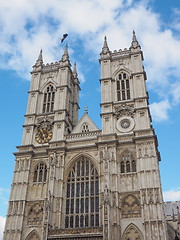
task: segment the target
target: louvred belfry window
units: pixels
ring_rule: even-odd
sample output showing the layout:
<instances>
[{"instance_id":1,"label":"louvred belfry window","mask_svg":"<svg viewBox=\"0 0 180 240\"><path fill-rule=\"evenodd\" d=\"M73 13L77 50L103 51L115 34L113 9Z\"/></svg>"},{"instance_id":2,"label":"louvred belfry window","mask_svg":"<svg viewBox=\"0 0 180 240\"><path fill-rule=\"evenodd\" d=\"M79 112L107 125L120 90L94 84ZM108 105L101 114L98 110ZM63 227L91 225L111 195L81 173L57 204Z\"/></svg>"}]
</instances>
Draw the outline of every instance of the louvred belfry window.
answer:
<instances>
[{"instance_id":1,"label":"louvred belfry window","mask_svg":"<svg viewBox=\"0 0 180 240\"><path fill-rule=\"evenodd\" d=\"M43 113L48 113L53 112L54 108L55 91L54 87L51 85L49 85L46 89L46 90L44 94L43 101Z\"/></svg>"},{"instance_id":2,"label":"louvred belfry window","mask_svg":"<svg viewBox=\"0 0 180 240\"><path fill-rule=\"evenodd\" d=\"M92 162L88 159L83 157L77 161L73 166L69 173L67 180L66 191L66 199L65 220L65 228L75 228L92 227L99 226L99 180L98 173Z\"/></svg>"},{"instance_id":3,"label":"louvred belfry window","mask_svg":"<svg viewBox=\"0 0 180 240\"><path fill-rule=\"evenodd\" d=\"M129 79L127 74L123 72L122 72L118 75L117 84L117 100L119 101L126 100L130 99L130 90Z\"/></svg>"}]
</instances>

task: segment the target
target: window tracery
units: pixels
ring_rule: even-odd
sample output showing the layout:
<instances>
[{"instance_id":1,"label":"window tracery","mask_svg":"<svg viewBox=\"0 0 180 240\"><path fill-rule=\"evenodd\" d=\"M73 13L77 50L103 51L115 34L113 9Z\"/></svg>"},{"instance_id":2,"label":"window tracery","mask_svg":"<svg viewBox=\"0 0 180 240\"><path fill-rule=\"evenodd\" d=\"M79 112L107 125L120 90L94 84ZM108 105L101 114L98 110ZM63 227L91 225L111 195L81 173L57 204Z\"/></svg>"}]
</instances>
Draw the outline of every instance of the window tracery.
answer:
<instances>
[{"instance_id":1,"label":"window tracery","mask_svg":"<svg viewBox=\"0 0 180 240\"><path fill-rule=\"evenodd\" d=\"M51 85L49 85L46 89L45 93L44 91L43 106L43 113L46 113L53 112L54 108L55 91L54 87Z\"/></svg>"},{"instance_id":2,"label":"window tracery","mask_svg":"<svg viewBox=\"0 0 180 240\"><path fill-rule=\"evenodd\" d=\"M143 238L142 234L138 228L133 224L130 224L126 229L123 234L122 240L142 240Z\"/></svg>"},{"instance_id":3,"label":"window tracery","mask_svg":"<svg viewBox=\"0 0 180 240\"><path fill-rule=\"evenodd\" d=\"M131 195L131 194L127 196L123 199L122 204L122 218L136 218L141 217L141 208L139 200L133 195Z\"/></svg>"},{"instance_id":4,"label":"window tracery","mask_svg":"<svg viewBox=\"0 0 180 240\"><path fill-rule=\"evenodd\" d=\"M36 167L34 173L34 177L33 182L46 182L47 178L47 168L46 164L42 163L39 163Z\"/></svg>"},{"instance_id":5,"label":"window tracery","mask_svg":"<svg viewBox=\"0 0 180 240\"><path fill-rule=\"evenodd\" d=\"M127 74L123 72L122 72L118 75L117 84L117 100L119 101L126 100L130 99L130 90L129 79Z\"/></svg>"},{"instance_id":6,"label":"window tracery","mask_svg":"<svg viewBox=\"0 0 180 240\"><path fill-rule=\"evenodd\" d=\"M125 150L127 151L124 151L121 157L121 164L120 162L121 173L125 173L136 172L136 162L133 156L130 152L131 151Z\"/></svg>"},{"instance_id":7,"label":"window tracery","mask_svg":"<svg viewBox=\"0 0 180 240\"><path fill-rule=\"evenodd\" d=\"M99 226L99 180L97 171L92 162L86 158L82 158L75 163L70 171L67 179L66 192L66 197L65 224L65 228L77 228L90 227Z\"/></svg>"},{"instance_id":8,"label":"window tracery","mask_svg":"<svg viewBox=\"0 0 180 240\"><path fill-rule=\"evenodd\" d=\"M89 124L88 123L84 123L82 126L82 132L89 132L90 131L89 128Z\"/></svg>"}]
</instances>

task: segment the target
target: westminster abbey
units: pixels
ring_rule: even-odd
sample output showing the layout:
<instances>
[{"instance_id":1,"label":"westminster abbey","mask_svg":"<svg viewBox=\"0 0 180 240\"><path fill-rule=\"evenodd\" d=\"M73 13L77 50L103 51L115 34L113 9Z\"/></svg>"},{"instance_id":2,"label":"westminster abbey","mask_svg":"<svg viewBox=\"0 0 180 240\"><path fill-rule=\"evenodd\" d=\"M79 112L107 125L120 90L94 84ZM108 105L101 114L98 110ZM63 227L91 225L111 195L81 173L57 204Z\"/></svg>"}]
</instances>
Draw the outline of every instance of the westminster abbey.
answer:
<instances>
[{"instance_id":1,"label":"westminster abbey","mask_svg":"<svg viewBox=\"0 0 180 240\"><path fill-rule=\"evenodd\" d=\"M158 149L158 141L151 123L151 118L146 87L146 73L142 64L143 58L143 53L134 32L130 49L110 51L106 37L105 38L99 61L101 66L101 109L102 129L100 130L91 119L86 109L82 117L78 122L79 98L80 88L76 66L71 69L67 44L61 61L44 65L41 51L31 73L32 75L21 146L17 147L14 173L4 234L4 240L91 240L166 240L173 239L168 236L167 226L165 218L159 167L160 155Z\"/></svg>"}]
</instances>

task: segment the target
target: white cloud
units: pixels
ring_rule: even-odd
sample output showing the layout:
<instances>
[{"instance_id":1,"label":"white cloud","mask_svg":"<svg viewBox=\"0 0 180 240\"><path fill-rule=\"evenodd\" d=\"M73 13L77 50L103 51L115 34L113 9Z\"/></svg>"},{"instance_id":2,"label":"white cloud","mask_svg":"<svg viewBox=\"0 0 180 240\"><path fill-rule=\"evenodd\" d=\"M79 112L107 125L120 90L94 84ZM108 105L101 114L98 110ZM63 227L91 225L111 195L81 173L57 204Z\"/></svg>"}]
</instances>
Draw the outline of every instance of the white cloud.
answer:
<instances>
[{"instance_id":1,"label":"white cloud","mask_svg":"<svg viewBox=\"0 0 180 240\"><path fill-rule=\"evenodd\" d=\"M5 223L6 218L3 218L1 215L0 217L0 240L3 240L3 234Z\"/></svg>"},{"instance_id":2,"label":"white cloud","mask_svg":"<svg viewBox=\"0 0 180 240\"><path fill-rule=\"evenodd\" d=\"M164 201L179 201L180 199L180 192L179 188L175 189L172 189L168 191L164 192L163 191L163 195Z\"/></svg>"},{"instance_id":3,"label":"white cloud","mask_svg":"<svg viewBox=\"0 0 180 240\"><path fill-rule=\"evenodd\" d=\"M175 104L175 105L180 103L180 82L176 82L172 84L171 87L171 92L173 99L173 104Z\"/></svg>"},{"instance_id":4,"label":"white cloud","mask_svg":"<svg viewBox=\"0 0 180 240\"><path fill-rule=\"evenodd\" d=\"M168 100L164 100L159 102L157 102L159 103L155 102L151 104L150 103L150 108L153 119L153 120L158 121L167 120L168 118L168 110L170 109L170 105Z\"/></svg>"},{"instance_id":5,"label":"white cloud","mask_svg":"<svg viewBox=\"0 0 180 240\"><path fill-rule=\"evenodd\" d=\"M148 86L160 96L160 103L152 103L152 108L156 117L159 121L168 119L168 110L172 104L179 104L180 100L176 92L180 90L172 91L168 91L173 83L173 79L180 75L180 51L176 50L180 48L180 39L173 33L173 29L162 29L163 24L159 14L153 12L149 5L148 1L136 1L136 4L131 0L68 0L64 2L57 0L48 1L44 0L42 5L38 0L31 1L25 0L16 0L18 1L8 0L0 3L0 67L14 70L23 77L28 78L30 77L29 73L38 56L41 47L43 50L43 57L45 62L51 62L57 60L58 50L58 40L61 34L67 32L72 45L76 48L76 41L82 41L81 52L86 51L87 58L93 60L98 56L103 44L103 36L107 34L109 46L111 50L128 47L130 46L132 34L132 29L136 30L137 37L142 47L145 57L145 62L148 79ZM176 18L171 21L176 21L176 29L180 23L179 11L175 8L174 11ZM79 67L79 76L84 83L83 68ZM76 55L76 51L72 49L72 55ZM170 101L163 101L164 97ZM160 108L160 114L156 111ZM180 84L178 78L177 83Z\"/></svg>"}]
</instances>

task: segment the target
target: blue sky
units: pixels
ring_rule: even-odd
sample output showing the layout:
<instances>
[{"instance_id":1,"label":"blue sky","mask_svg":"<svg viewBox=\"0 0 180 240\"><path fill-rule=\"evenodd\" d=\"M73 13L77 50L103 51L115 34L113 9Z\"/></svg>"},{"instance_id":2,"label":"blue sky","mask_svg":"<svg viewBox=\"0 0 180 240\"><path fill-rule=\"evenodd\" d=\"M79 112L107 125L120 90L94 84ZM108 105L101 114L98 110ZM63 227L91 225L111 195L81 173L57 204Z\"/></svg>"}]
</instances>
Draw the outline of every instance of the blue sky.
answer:
<instances>
[{"instance_id":1,"label":"blue sky","mask_svg":"<svg viewBox=\"0 0 180 240\"><path fill-rule=\"evenodd\" d=\"M30 73L42 47L44 63L57 61L59 39L63 33L68 33L69 37L65 40L68 44L71 63L77 62L78 75L81 83L80 106L80 118L84 112L84 106L88 104L89 115L101 129L100 108L100 85L99 81L100 75L99 54L102 48L104 35L107 36L109 46L111 50L129 48L132 40L132 30L136 30L136 35L144 53L144 64L147 75L147 87L150 98L150 107L153 120L153 125L159 141L159 148L162 160L160 164L163 191L165 200L180 200L180 179L179 175L180 163L179 151L180 121L180 25L180 0L167 1L159 0L154 1L112 0L54 0L41 2L37 0L30 1L26 0L9 0L0 2L0 99L2 112L0 117L1 135L0 202L0 234L1 234L7 210L10 187L12 181L14 165L14 157L12 153L16 151L16 146L20 145L23 131L24 117L26 110L30 80ZM65 46L65 41L61 48L61 56Z\"/></svg>"}]
</instances>

